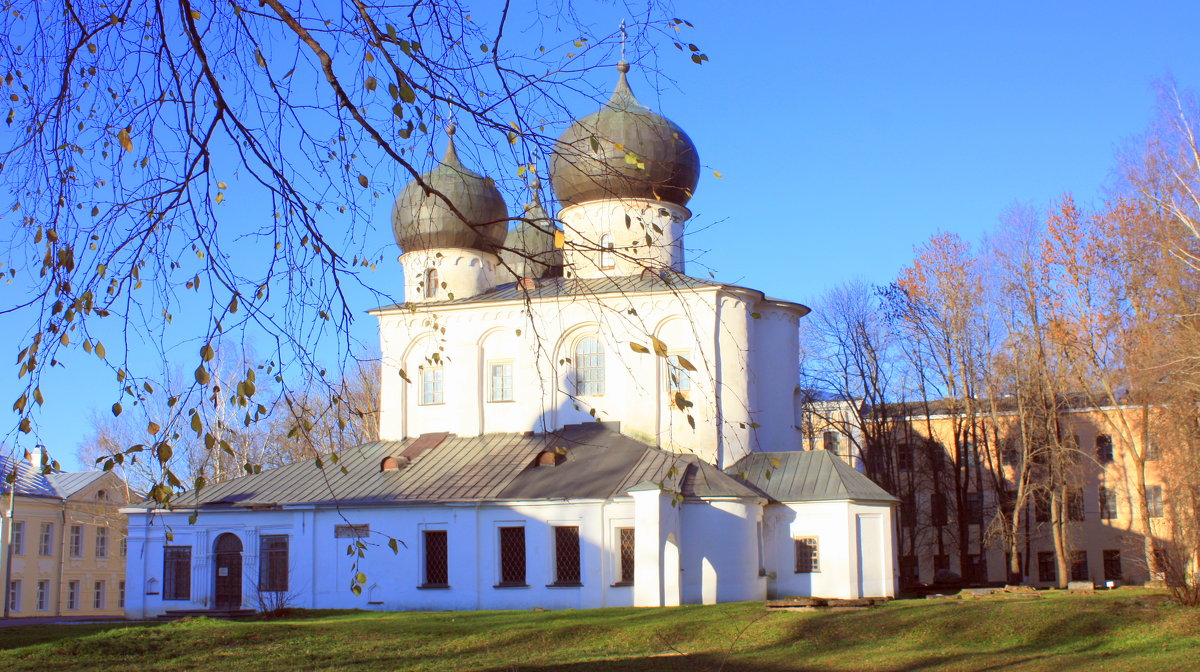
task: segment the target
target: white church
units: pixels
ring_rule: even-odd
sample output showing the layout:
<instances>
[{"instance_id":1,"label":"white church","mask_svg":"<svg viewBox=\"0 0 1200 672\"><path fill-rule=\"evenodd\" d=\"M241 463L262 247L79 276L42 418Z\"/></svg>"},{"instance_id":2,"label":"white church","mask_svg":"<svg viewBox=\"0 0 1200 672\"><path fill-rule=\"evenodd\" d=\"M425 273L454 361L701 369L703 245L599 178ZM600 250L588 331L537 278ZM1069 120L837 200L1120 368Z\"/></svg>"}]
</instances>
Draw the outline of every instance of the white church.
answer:
<instances>
[{"instance_id":1,"label":"white church","mask_svg":"<svg viewBox=\"0 0 1200 672\"><path fill-rule=\"evenodd\" d=\"M833 598L886 597L894 593L893 497L828 451L803 451L797 382L798 322L809 308L747 288L689 277L684 272L684 232L700 170L697 150L683 129L637 102L626 80L629 65L622 61L614 94L599 111L569 126L551 158L551 185L560 210L551 220L534 193L514 229L504 199L493 183L460 163L452 136L440 165L403 189L391 214L404 272L405 303L370 311L379 320L382 358L380 440L316 460L293 464L177 496L172 509L129 508L127 616L141 618L171 611L249 609L283 603L293 607L440 610L670 606L810 595Z\"/></svg>"}]
</instances>

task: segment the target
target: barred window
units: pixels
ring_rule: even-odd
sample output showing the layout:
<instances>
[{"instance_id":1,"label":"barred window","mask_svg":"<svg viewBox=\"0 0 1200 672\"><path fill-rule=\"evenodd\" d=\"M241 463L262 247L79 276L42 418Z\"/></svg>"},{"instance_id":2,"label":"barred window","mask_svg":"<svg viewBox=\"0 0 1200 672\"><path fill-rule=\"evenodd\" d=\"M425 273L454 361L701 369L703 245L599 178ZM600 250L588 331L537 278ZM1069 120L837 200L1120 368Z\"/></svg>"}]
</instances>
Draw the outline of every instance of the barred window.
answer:
<instances>
[{"instance_id":1,"label":"barred window","mask_svg":"<svg viewBox=\"0 0 1200 672\"><path fill-rule=\"evenodd\" d=\"M444 530L425 530L423 534L424 542L424 586L445 586L449 585L448 576L448 532Z\"/></svg>"},{"instance_id":2,"label":"barred window","mask_svg":"<svg viewBox=\"0 0 1200 672\"><path fill-rule=\"evenodd\" d=\"M1118 509L1117 494L1115 490L1100 486L1099 491L1100 518L1104 520L1110 520L1118 517Z\"/></svg>"},{"instance_id":3,"label":"barred window","mask_svg":"<svg viewBox=\"0 0 1200 672\"><path fill-rule=\"evenodd\" d=\"M819 571L818 539L814 537L795 538L795 573L813 573Z\"/></svg>"},{"instance_id":4,"label":"barred window","mask_svg":"<svg viewBox=\"0 0 1200 672\"><path fill-rule=\"evenodd\" d=\"M70 529L70 545L69 552L71 557L82 557L83 553L83 527L80 525L72 525Z\"/></svg>"},{"instance_id":5,"label":"barred window","mask_svg":"<svg viewBox=\"0 0 1200 672\"><path fill-rule=\"evenodd\" d=\"M575 526L555 526L554 530L555 534L555 577L554 584L559 585L580 585L581 581L579 528Z\"/></svg>"},{"instance_id":6,"label":"barred window","mask_svg":"<svg viewBox=\"0 0 1200 672\"><path fill-rule=\"evenodd\" d=\"M619 584L632 584L634 580L635 560L635 532L634 528L618 528L619 542L620 566Z\"/></svg>"},{"instance_id":7,"label":"barred window","mask_svg":"<svg viewBox=\"0 0 1200 672\"><path fill-rule=\"evenodd\" d=\"M588 337L579 341L575 349L576 391L577 396L596 396L605 394L605 375L604 350L602 345L597 338Z\"/></svg>"},{"instance_id":8,"label":"barred window","mask_svg":"<svg viewBox=\"0 0 1200 672\"><path fill-rule=\"evenodd\" d=\"M258 588L262 591L277 592L283 592L288 590L289 564L289 537L285 535L262 535L260 539L259 580Z\"/></svg>"},{"instance_id":9,"label":"barred window","mask_svg":"<svg viewBox=\"0 0 1200 672\"><path fill-rule=\"evenodd\" d=\"M191 554L192 548L188 546L164 546L163 600L190 600L191 570Z\"/></svg>"},{"instance_id":10,"label":"barred window","mask_svg":"<svg viewBox=\"0 0 1200 672\"><path fill-rule=\"evenodd\" d=\"M420 377L421 385L421 405L436 405L444 403L443 367L439 366L426 366L421 369Z\"/></svg>"},{"instance_id":11,"label":"barred window","mask_svg":"<svg viewBox=\"0 0 1200 672\"><path fill-rule=\"evenodd\" d=\"M500 586L526 586L526 563L525 528L521 526L499 528L500 562Z\"/></svg>"},{"instance_id":12,"label":"barred window","mask_svg":"<svg viewBox=\"0 0 1200 672\"><path fill-rule=\"evenodd\" d=\"M513 364L509 362L494 362L489 365L490 373L490 380L489 401L498 402L513 401Z\"/></svg>"},{"instance_id":13,"label":"barred window","mask_svg":"<svg viewBox=\"0 0 1200 672\"><path fill-rule=\"evenodd\" d=\"M107 528L101 527L97 527L96 531L95 550L95 557L100 558L106 558L108 555L108 532Z\"/></svg>"}]
</instances>

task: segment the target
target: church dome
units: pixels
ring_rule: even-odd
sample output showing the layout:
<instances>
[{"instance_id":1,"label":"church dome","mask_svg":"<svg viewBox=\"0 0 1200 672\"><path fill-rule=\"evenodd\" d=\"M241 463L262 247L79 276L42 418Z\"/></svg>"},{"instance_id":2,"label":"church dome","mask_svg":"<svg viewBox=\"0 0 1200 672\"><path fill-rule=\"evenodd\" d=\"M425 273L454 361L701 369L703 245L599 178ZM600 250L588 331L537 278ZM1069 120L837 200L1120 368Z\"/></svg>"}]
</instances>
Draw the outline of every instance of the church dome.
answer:
<instances>
[{"instance_id":1,"label":"church dome","mask_svg":"<svg viewBox=\"0 0 1200 672\"><path fill-rule=\"evenodd\" d=\"M699 178L699 162L697 149L686 133L677 125L638 102L629 87L626 76L630 65L623 61L618 65L619 80L611 97L599 111L572 124L559 139L551 161L551 179L555 194L563 206L610 198L642 198L666 201L683 207L691 198Z\"/></svg>"},{"instance_id":2,"label":"church dome","mask_svg":"<svg viewBox=\"0 0 1200 672\"><path fill-rule=\"evenodd\" d=\"M464 167L457 156L453 140L454 130L452 126L448 131L449 139L446 153L438 166L407 185L397 199L392 211L393 232L397 243L404 252L437 248L465 248L492 251L503 244L507 231L507 207L500 192L492 181ZM447 201L453 204L462 217L452 210Z\"/></svg>"},{"instance_id":3,"label":"church dome","mask_svg":"<svg viewBox=\"0 0 1200 672\"><path fill-rule=\"evenodd\" d=\"M499 273L508 281L524 278L541 278L561 275L561 255L555 244L556 224L546 214L538 196L539 183L536 179L530 185L532 202L526 206L522 221L507 234L500 256L502 263Z\"/></svg>"}]
</instances>

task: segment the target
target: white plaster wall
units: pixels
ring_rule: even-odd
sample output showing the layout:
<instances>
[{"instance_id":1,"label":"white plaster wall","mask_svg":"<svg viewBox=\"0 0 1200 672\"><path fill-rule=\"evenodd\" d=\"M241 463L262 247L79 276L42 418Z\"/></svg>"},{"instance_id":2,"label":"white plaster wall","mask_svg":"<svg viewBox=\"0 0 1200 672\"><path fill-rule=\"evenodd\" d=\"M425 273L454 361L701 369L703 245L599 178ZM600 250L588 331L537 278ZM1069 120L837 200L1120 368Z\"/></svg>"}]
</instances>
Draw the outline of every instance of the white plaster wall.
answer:
<instances>
[{"instance_id":1,"label":"white plaster wall","mask_svg":"<svg viewBox=\"0 0 1200 672\"><path fill-rule=\"evenodd\" d=\"M757 310L759 317L751 320L752 347L749 354L753 381L751 385L753 416L757 424L755 450L770 451L798 450L802 448L802 432L796 427L793 399L798 377L798 318L793 312L779 308L764 307Z\"/></svg>"},{"instance_id":2,"label":"white plaster wall","mask_svg":"<svg viewBox=\"0 0 1200 672\"><path fill-rule=\"evenodd\" d=\"M498 257L492 253L463 248L441 248L408 252L399 258L405 274L405 302L441 301L450 298L463 298L476 295L496 286L496 269L499 263ZM426 299L425 272L431 268L437 270L438 280L435 296Z\"/></svg>"},{"instance_id":3,"label":"white plaster wall","mask_svg":"<svg viewBox=\"0 0 1200 672\"><path fill-rule=\"evenodd\" d=\"M550 431L568 424L596 419L621 421L624 434L674 450L693 453L722 467L753 449L751 379L747 354L751 337L748 299L724 294L718 287L689 291L537 300L531 307L520 301L393 310L380 313L383 364L381 438L392 440L445 430L464 437L486 432ZM598 336L605 346L605 394L597 396L575 396L574 363L576 343L585 336ZM698 370L691 375L690 407L686 413L675 407L669 394L666 360L655 355L635 352L632 343L653 350L651 334L665 344L670 354L683 354ZM489 402L489 362L510 359L514 365L514 402ZM420 368L436 362L442 365L445 394L443 405L420 404ZM795 338L771 344L793 366L772 376L795 378ZM791 429L790 411L759 418ZM697 425L693 428L687 419L689 413Z\"/></svg>"},{"instance_id":4,"label":"white plaster wall","mask_svg":"<svg viewBox=\"0 0 1200 672\"><path fill-rule=\"evenodd\" d=\"M895 596L895 562L891 506L855 503L847 501L824 501L778 504L769 505L766 509L764 524L764 544L767 550L767 570L770 578L769 594L775 597L806 596L847 599L862 597L859 590L857 515L881 515L884 534L876 547L868 542L867 551L879 558L884 577L891 577L886 596ZM794 539L800 537L817 537L819 550L819 572L795 574Z\"/></svg>"},{"instance_id":5,"label":"white plaster wall","mask_svg":"<svg viewBox=\"0 0 1200 672\"><path fill-rule=\"evenodd\" d=\"M682 537L684 541L681 573L684 604L711 604L734 601L761 600L766 597L766 578L759 575L757 528L764 509L758 500L706 500L682 503Z\"/></svg>"},{"instance_id":6,"label":"white plaster wall","mask_svg":"<svg viewBox=\"0 0 1200 672\"><path fill-rule=\"evenodd\" d=\"M560 211L558 218L564 222L564 257L566 277L594 278L608 276L636 275L646 268L668 268L684 272L683 240L684 224L691 214L686 208L670 203L647 199L606 199L569 206ZM601 240L605 234L613 235L614 251L614 268L602 268L600 262Z\"/></svg>"}]
</instances>

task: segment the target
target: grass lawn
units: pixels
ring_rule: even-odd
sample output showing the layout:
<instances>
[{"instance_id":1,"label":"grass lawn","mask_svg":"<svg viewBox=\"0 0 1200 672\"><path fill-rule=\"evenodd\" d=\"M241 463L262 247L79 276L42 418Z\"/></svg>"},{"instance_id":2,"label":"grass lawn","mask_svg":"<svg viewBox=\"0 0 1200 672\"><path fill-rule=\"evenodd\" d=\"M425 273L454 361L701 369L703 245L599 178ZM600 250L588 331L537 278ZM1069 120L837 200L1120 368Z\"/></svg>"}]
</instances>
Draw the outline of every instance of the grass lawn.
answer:
<instances>
[{"instance_id":1,"label":"grass lawn","mask_svg":"<svg viewBox=\"0 0 1200 672\"><path fill-rule=\"evenodd\" d=\"M790 670L811 671L888 670L1051 670L1200 670L1200 611L1172 606L1159 591L1126 589L1087 596L1051 594L1040 600L897 601L875 609L840 613L766 612L760 602L663 609L616 608L585 611L523 612L395 613L320 611L280 620L228 622L200 618L168 623L37 626L0 629L0 671L106 670L480 670L576 671L581 670Z\"/></svg>"}]
</instances>

